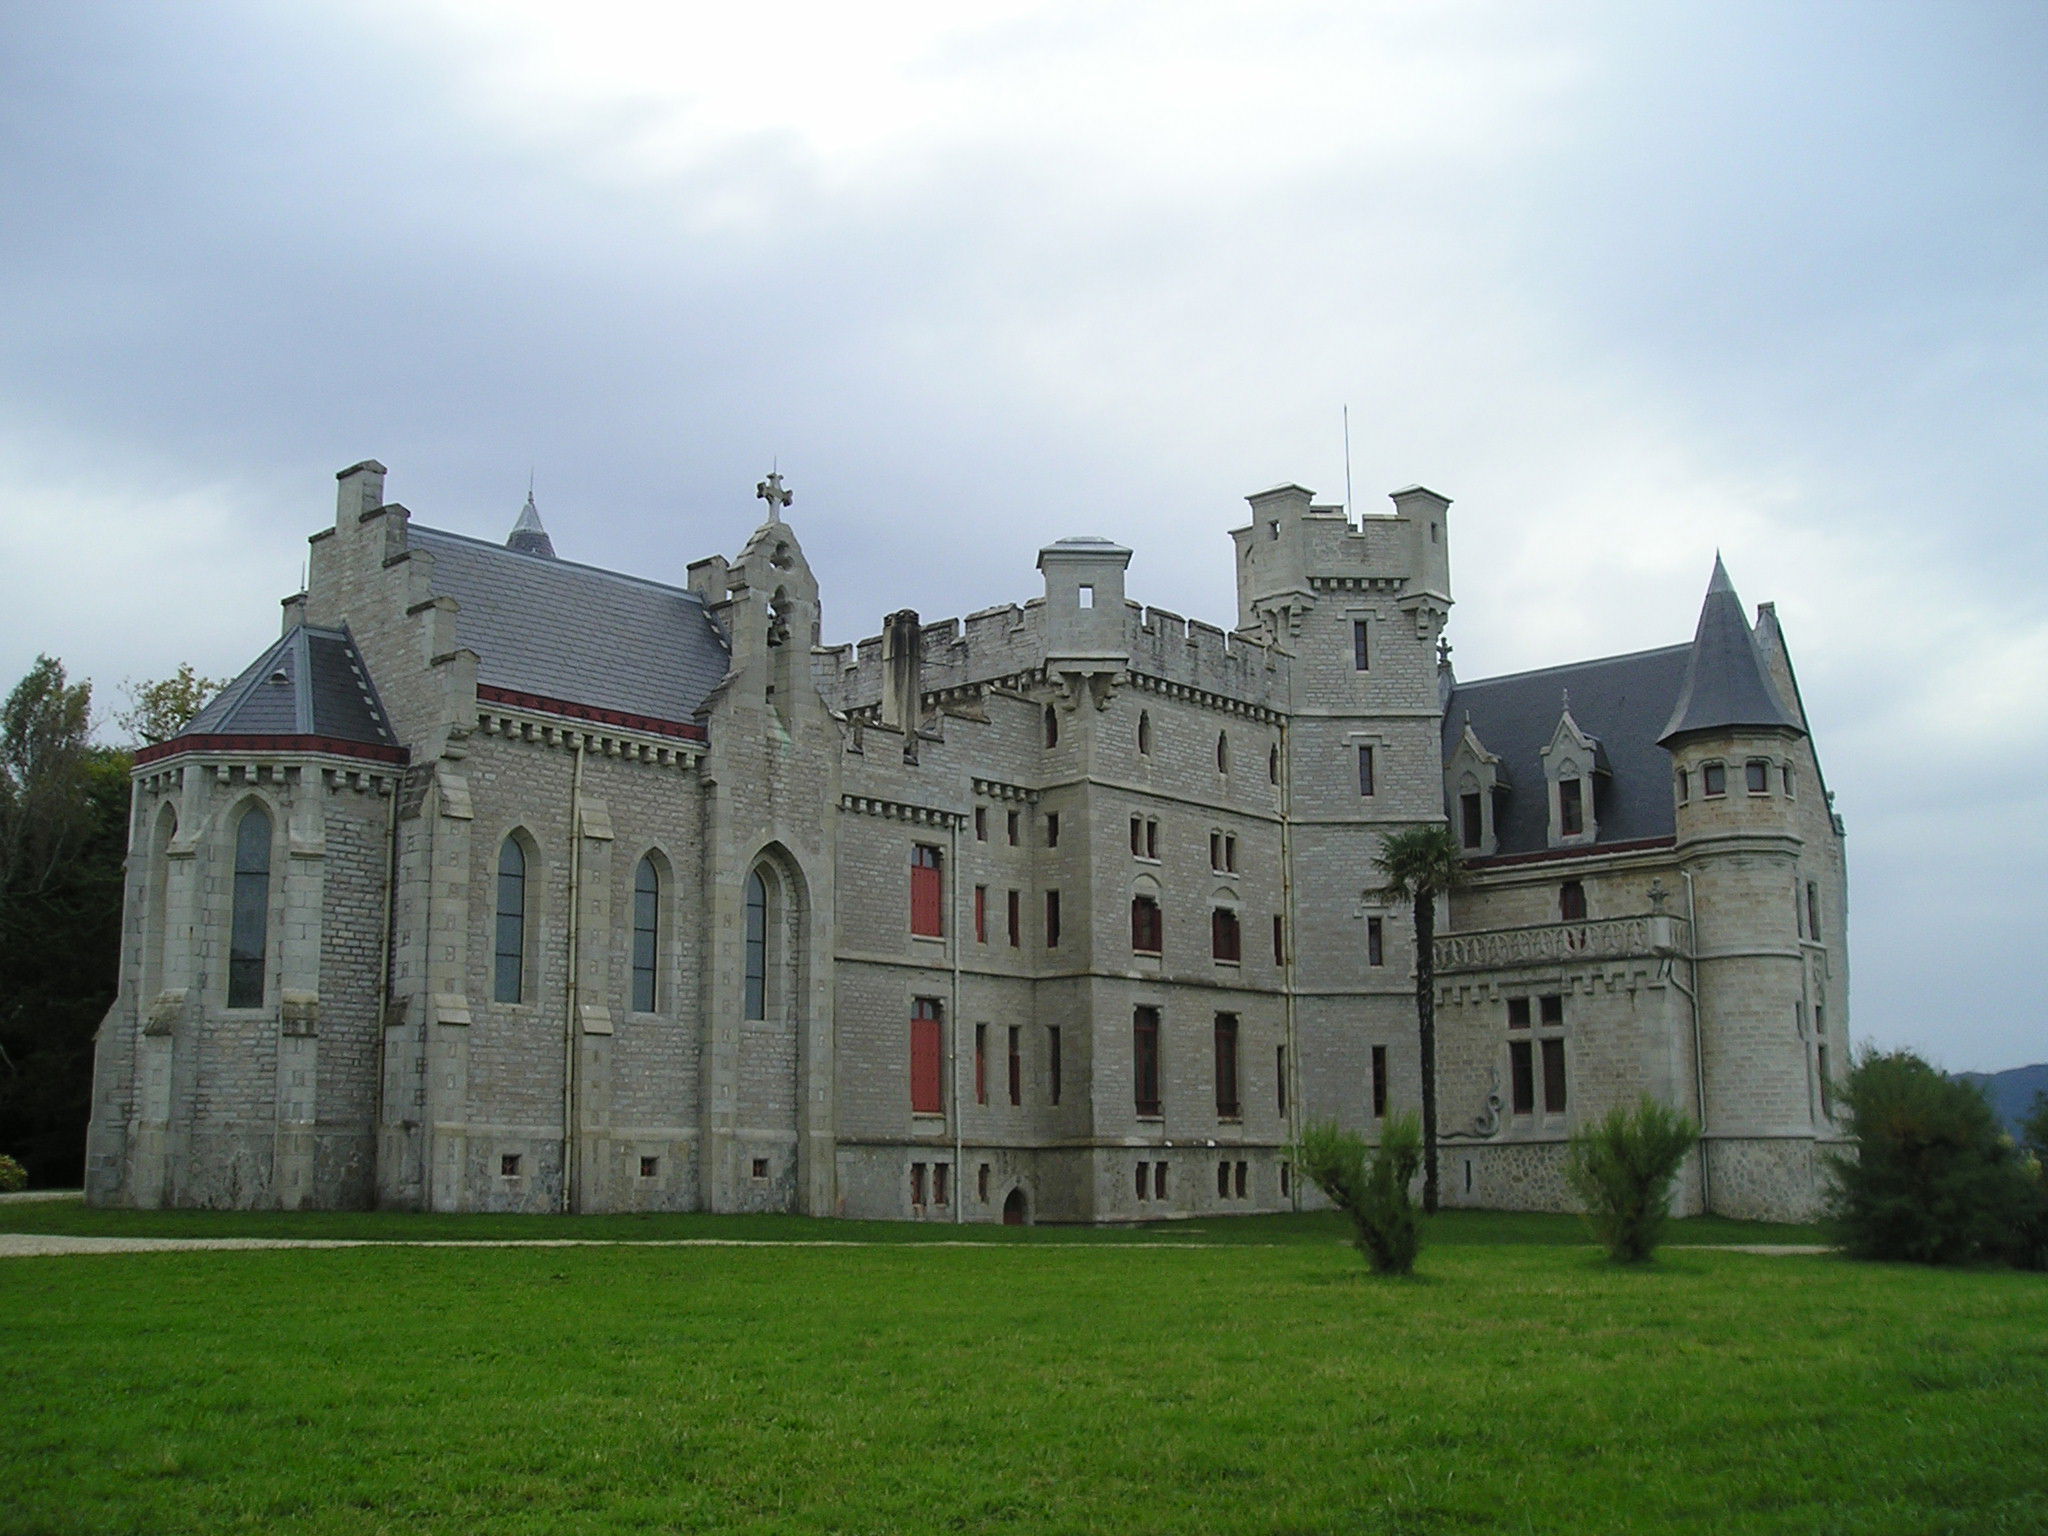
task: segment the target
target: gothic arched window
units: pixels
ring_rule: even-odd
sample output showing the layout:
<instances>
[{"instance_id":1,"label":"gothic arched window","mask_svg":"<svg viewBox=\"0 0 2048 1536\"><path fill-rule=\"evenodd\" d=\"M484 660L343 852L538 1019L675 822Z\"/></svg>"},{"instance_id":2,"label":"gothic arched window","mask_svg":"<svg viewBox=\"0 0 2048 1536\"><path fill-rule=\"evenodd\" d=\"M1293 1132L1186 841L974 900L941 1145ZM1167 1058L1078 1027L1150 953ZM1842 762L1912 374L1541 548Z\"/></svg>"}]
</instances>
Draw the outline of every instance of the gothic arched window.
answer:
<instances>
[{"instance_id":1,"label":"gothic arched window","mask_svg":"<svg viewBox=\"0 0 2048 1536\"><path fill-rule=\"evenodd\" d=\"M1138 752L1142 755L1150 755L1152 748L1152 734L1149 712L1141 711L1138 718L1136 738Z\"/></svg>"},{"instance_id":2,"label":"gothic arched window","mask_svg":"<svg viewBox=\"0 0 2048 1536\"><path fill-rule=\"evenodd\" d=\"M267 926L270 886L272 819L261 805L251 805L241 816L236 830L227 1006L233 1008L260 1008L264 1004L266 981Z\"/></svg>"},{"instance_id":3,"label":"gothic arched window","mask_svg":"<svg viewBox=\"0 0 2048 1536\"><path fill-rule=\"evenodd\" d=\"M641 858L636 868L633 910L631 1006L635 1012L650 1013L656 1011L660 1002L658 958L661 894L661 878L652 855Z\"/></svg>"},{"instance_id":4,"label":"gothic arched window","mask_svg":"<svg viewBox=\"0 0 2048 1536\"><path fill-rule=\"evenodd\" d=\"M498 861L494 950L494 997L497 1002L520 1003L524 997L527 905L527 856L516 835L507 837L502 844Z\"/></svg>"}]
</instances>

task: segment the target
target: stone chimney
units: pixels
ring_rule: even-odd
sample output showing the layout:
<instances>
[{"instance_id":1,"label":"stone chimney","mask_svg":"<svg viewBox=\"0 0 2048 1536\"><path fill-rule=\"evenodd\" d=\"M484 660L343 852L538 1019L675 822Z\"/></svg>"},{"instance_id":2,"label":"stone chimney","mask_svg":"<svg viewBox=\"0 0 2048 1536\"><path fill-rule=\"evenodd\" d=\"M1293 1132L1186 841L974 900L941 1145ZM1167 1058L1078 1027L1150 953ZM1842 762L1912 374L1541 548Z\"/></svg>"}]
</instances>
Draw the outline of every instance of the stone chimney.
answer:
<instances>
[{"instance_id":1,"label":"stone chimney","mask_svg":"<svg viewBox=\"0 0 2048 1536\"><path fill-rule=\"evenodd\" d=\"M883 654L884 674L881 724L904 732L906 757L914 757L916 732L921 712L922 631L918 612L905 609L889 615L885 622Z\"/></svg>"}]
</instances>

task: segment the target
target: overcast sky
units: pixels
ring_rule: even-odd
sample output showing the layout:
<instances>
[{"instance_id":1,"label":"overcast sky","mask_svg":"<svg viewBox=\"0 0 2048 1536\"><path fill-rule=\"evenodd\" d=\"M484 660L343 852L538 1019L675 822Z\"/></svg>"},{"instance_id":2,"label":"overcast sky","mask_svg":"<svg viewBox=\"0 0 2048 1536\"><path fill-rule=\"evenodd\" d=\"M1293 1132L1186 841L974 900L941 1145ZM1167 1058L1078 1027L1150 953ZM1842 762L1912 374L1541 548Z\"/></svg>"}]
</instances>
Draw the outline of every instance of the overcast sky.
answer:
<instances>
[{"instance_id":1,"label":"overcast sky","mask_svg":"<svg viewBox=\"0 0 2048 1536\"><path fill-rule=\"evenodd\" d=\"M2048 850L2048 531L2040 499L2048 462L2048 4L1281 3L745 5L468 2L117 5L14 0L0 7L0 682L48 650L118 707L122 679L239 670L268 639L343 465L376 456L392 469L386 492L431 525L502 538L535 475L542 514L562 555L678 581L688 560L738 547L759 518L752 486L778 460L824 591L828 640L858 638L902 605L936 618L1034 594L1037 547L1085 531L1134 545L1132 596L1216 622L1234 621L1228 530L1249 492L1290 479L1342 500L1346 404L1358 506L1417 480L1452 497L1456 664L1467 678L1688 639L1717 547L1746 603L1776 601L1850 839L1855 1033L1977 1069L2048 1059L2038 982Z\"/></svg>"}]
</instances>

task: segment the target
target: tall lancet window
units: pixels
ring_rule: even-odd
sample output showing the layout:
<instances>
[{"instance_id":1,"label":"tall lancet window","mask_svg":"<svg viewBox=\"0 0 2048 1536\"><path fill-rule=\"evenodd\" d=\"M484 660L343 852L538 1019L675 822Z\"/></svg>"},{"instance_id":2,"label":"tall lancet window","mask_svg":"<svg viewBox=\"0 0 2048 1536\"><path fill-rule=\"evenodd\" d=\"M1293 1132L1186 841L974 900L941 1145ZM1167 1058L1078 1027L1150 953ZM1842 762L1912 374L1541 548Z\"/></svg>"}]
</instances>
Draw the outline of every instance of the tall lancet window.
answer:
<instances>
[{"instance_id":1,"label":"tall lancet window","mask_svg":"<svg viewBox=\"0 0 2048 1536\"><path fill-rule=\"evenodd\" d=\"M636 870L633 912L632 960L632 1009L647 1014L656 1011L659 1005L658 963L660 908L660 877L651 855L640 859Z\"/></svg>"},{"instance_id":2,"label":"tall lancet window","mask_svg":"<svg viewBox=\"0 0 2048 1536\"><path fill-rule=\"evenodd\" d=\"M501 846L498 868L495 937L495 1001L516 1004L523 1000L525 968L527 857L516 836L508 836Z\"/></svg>"},{"instance_id":3,"label":"tall lancet window","mask_svg":"<svg viewBox=\"0 0 2048 1536\"><path fill-rule=\"evenodd\" d=\"M765 883L758 870L749 874L745 889L746 920L745 943L744 1017L749 1020L763 1020L766 1014L768 895Z\"/></svg>"},{"instance_id":4,"label":"tall lancet window","mask_svg":"<svg viewBox=\"0 0 2048 1536\"><path fill-rule=\"evenodd\" d=\"M267 924L270 886L272 819L261 805L252 805L242 814L236 831L227 1006L234 1008L260 1008L264 1002L266 987Z\"/></svg>"}]
</instances>

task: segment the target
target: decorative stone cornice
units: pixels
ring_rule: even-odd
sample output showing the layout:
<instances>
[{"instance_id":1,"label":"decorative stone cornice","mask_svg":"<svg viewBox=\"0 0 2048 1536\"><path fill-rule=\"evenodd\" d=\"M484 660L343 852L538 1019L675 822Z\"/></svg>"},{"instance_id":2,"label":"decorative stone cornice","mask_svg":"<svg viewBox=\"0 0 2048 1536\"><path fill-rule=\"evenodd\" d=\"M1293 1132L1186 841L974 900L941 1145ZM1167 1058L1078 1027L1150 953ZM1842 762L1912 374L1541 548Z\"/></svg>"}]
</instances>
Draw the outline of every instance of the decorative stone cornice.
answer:
<instances>
[{"instance_id":1,"label":"decorative stone cornice","mask_svg":"<svg viewBox=\"0 0 2048 1536\"><path fill-rule=\"evenodd\" d=\"M958 829L965 824L966 816L961 812L848 793L840 797L839 805L842 813L871 816L914 824Z\"/></svg>"}]
</instances>

